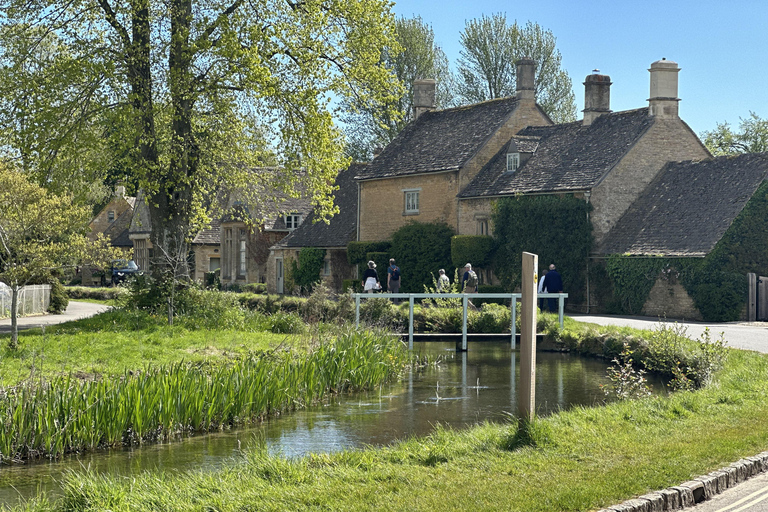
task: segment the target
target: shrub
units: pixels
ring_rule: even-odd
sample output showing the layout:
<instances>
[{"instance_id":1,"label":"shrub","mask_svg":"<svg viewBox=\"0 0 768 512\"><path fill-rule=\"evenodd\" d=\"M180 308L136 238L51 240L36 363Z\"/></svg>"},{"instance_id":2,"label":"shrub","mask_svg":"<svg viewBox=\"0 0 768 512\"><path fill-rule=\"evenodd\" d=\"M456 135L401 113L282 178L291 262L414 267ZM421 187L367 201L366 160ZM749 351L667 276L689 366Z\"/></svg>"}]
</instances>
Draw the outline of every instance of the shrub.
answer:
<instances>
[{"instance_id":1,"label":"shrub","mask_svg":"<svg viewBox=\"0 0 768 512\"><path fill-rule=\"evenodd\" d=\"M300 291L310 293L315 285L322 280L321 273L325 257L325 249L305 247L299 251L297 258L289 260L288 265L287 278L299 287Z\"/></svg>"},{"instance_id":2,"label":"shrub","mask_svg":"<svg viewBox=\"0 0 768 512\"><path fill-rule=\"evenodd\" d=\"M109 300L116 300L127 293L125 287L107 287L97 288L77 286L78 287L65 287L69 299L78 300L78 299Z\"/></svg>"},{"instance_id":3,"label":"shrub","mask_svg":"<svg viewBox=\"0 0 768 512\"><path fill-rule=\"evenodd\" d=\"M267 285L264 283L248 283L250 284L245 284L241 286L241 291L244 293L263 294L267 292Z\"/></svg>"},{"instance_id":4,"label":"shrub","mask_svg":"<svg viewBox=\"0 0 768 512\"><path fill-rule=\"evenodd\" d=\"M509 308L501 305L488 303L484 305L479 312L473 312L469 315L468 322L468 330L471 326L471 332L476 333L502 333L509 330L511 321Z\"/></svg>"},{"instance_id":5,"label":"shrub","mask_svg":"<svg viewBox=\"0 0 768 512\"><path fill-rule=\"evenodd\" d=\"M374 298L372 299L365 299L361 301L360 308L360 320L370 325L380 326L384 327L398 325L398 316L396 312L396 307L389 298Z\"/></svg>"},{"instance_id":6,"label":"shrub","mask_svg":"<svg viewBox=\"0 0 768 512\"><path fill-rule=\"evenodd\" d=\"M391 246L391 242L387 241L367 241L363 242L350 242L347 246L347 255L348 263L353 266L367 263L367 254L371 252L388 252Z\"/></svg>"},{"instance_id":7,"label":"shrub","mask_svg":"<svg viewBox=\"0 0 768 512\"><path fill-rule=\"evenodd\" d=\"M478 293L504 293L504 287L500 285L478 285ZM474 304L479 307L485 304L503 304L510 301L504 299L484 298L479 298L477 299L473 299Z\"/></svg>"},{"instance_id":8,"label":"shrub","mask_svg":"<svg viewBox=\"0 0 768 512\"><path fill-rule=\"evenodd\" d=\"M50 300L49 306L47 310L49 313L58 314L62 313L68 307L69 299L66 289L58 279L52 279L51 283Z\"/></svg>"},{"instance_id":9,"label":"shrub","mask_svg":"<svg viewBox=\"0 0 768 512\"><path fill-rule=\"evenodd\" d=\"M298 314L279 311L268 317L271 332L279 334L299 334L305 331L306 326L304 322Z\"/></svg>"},{"instance_id":10,"label":"shrub","mask_svg":"<svg viewBox=\"0 0 768 512\"><path fill-rule=\"evenodd\" d=\"M327 322L335 319L336 311L336 304L334 300L335 296L325 284L321 283L314 288L309 298L301 304L301 313L305 321L313 323L320 322Z\"/></svg>"},{"instance_id":11,"label":"shrub","mask_svg":"<svg viewBox=\"0 0 768 512\"><path fill-rule=\"evenodd\" d=\"M461 268L468 262L472 263L475 268L485 268L491 265L495 243L492 237L487 235L456 235L451 238L451 257L453 264L456 268Z\"/></svg>"},{"instance_id":12,"label":"shrub","mask_svg":"<svg viewBox=\"0 0 768 512\"><path fill-rule=\"evenodd\" d=\"M355 279L346 279L342 281L342 292L346 294L349 290L353 293L360 293L363 291L361 285L361 280Z\"/></svg>"},{"instance_id":13,"label":"shrub","mask_svg":"<svg viewBox=\"0 0 768 512\"><path fill-rule=\"evenodd\" d=\"M390 253L396 260L396 264L402 269L403 278L400 293L417 293L421 291L425 283L431 283L431 274L442 268L447 270L451 267L450 250L450 241L455 232L447 224L433 223L419 223L413 222L397 230L392 236L392 245Z\"/></svg>"}]
</instances>

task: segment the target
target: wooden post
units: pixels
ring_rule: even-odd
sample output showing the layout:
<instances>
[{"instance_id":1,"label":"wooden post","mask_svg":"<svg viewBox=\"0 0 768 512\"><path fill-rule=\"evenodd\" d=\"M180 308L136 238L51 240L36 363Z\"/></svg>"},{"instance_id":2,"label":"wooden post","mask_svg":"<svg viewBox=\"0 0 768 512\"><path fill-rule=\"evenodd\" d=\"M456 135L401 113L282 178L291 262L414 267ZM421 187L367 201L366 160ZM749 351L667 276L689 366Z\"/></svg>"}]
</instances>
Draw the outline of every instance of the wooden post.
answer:
<instances>
[{"instance_id":1,"label":"wooden post","mask_svg":"<svg viewBox=\"0 0 768 512\"><path fill-rule=\"evenodd\" d=\"M536 353L536 314L538 256L531 253L523 252L522 259L521 337L520 352L520 385L518 389L518 417L527 423L533 420L535 413L535 375Z\"/></svg>"}]
</instances>

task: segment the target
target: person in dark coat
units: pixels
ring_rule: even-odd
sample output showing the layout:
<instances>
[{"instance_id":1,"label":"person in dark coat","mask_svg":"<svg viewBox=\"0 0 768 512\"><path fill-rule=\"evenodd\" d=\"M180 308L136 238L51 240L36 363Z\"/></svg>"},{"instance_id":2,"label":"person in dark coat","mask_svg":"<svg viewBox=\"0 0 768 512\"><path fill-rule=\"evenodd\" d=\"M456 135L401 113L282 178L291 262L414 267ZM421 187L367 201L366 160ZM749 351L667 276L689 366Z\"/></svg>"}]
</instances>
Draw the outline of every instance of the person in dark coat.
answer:
<instances>
[{"instance_id":1,"label":"person in dark coat","mask_svg":"<svg viewBox=\"0 0 768 512\"><path fill-rule=\"evenodd\" d=\"M555 264L550 264L549 271L546 275L546 279L545 284L547 293L561 293L563 289L562 277L556 269ZM558 311L558 299L552 298L548 299L548 308L550 312Z\"/></svg>"},{"instance_id":2,"label":"person in dark coat","mask_svg":"<svg viewBox=\"0 0 768 512\"><path fill-rule=\"evenodd\" d=\"M376 268L375 262L369 260L368 266L363 275L363 279L362 283L365 292L369 293L373 293L381 288L380 286L379 277Z\"/></svg>"}]
</instances>

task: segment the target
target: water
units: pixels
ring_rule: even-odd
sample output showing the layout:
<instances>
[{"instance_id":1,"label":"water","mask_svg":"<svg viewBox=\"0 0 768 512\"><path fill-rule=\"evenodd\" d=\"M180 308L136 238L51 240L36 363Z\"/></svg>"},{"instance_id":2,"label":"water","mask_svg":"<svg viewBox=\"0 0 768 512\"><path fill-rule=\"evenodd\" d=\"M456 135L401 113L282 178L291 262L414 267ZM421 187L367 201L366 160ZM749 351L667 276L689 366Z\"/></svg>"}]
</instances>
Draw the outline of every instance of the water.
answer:
<instances>
[{"instance_id":1,"label":"water","mask_svg":"<svg viewBox=\"0 0 768 512\"><path fill-rule=\"evenodd\" d=\"M468 353L455 353L454 343L416 343L415 350L444 358L441 364L408 374L402 380L365 394L336 397L331 403L272 419L257 427L185 438L173 442L69 456L57 462L42 462L0 467L0 503L14 504L22 497L31 497L44 490L54 494L61 492L58 483L67 471L88 467L102 473L125 476L148 470L190 470L215 467L256 443L265 442L270 453L291 457L313 452L330 452L369 445L382 446L407 437L427 435L437 423L460 429L483 421L506 422L516 410L516 389L520 354L510 352L508 344L470 343ZM576 405L592 405L602 403L606 397L598 385L606 382L606 362L560 353L538 352L536 369L536 408L540 416ZM651 382L655 392L663 392L663 383Z\"/></svg>"}]
</instances>

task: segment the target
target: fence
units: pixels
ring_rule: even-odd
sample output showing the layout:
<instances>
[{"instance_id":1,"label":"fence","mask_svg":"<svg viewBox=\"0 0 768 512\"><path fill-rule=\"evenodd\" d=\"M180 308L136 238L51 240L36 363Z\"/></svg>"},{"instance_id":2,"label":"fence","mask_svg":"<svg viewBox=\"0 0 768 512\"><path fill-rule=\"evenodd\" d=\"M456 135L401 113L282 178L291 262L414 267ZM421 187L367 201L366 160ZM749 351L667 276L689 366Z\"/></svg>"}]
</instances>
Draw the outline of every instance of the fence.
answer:
<instances>
[{"instance_id":1,"label":"fence","mask_svg":"<svg viewBox=\"0 0 768 512\"><path fill-rule=\"evenodd\" d=\"M50 304L50 295L51 285L31 285L23 287L19 292L18 301L18 316L23 316L41 314L46 312ZM11 288L0 282L0 318L6 318L11 316Z\"/></svg>"},{"instance_id":2,"label":"fence","mask_svg":"<svg viewBox=\"0 0 768 512\"><path fill-rule=\"evenodd\" d=\"M353 294L356 303L355 312L355 326L359 326L360 312L360 300L378 298L396 299L405 298L409 300L409 334L408 338L409 350L413 350L414 324L413 320L414 300L425 298L462 298L463 317L461 351L467 351L467 314L469 298L498 298L511 300L510 306L511 310L511 344L514 351L516 342L516 302L522 298L522 293L484 293L462 294L430 293L419 293L415 294L397 293L375 294L357 293ZM564 300L568 297L568 293L540 293L536 295L536 299L551 298L558 300L558 314L560 327L563 328L564 322Z\"/></svg>"}]
</instances>

